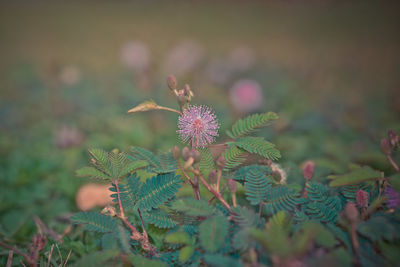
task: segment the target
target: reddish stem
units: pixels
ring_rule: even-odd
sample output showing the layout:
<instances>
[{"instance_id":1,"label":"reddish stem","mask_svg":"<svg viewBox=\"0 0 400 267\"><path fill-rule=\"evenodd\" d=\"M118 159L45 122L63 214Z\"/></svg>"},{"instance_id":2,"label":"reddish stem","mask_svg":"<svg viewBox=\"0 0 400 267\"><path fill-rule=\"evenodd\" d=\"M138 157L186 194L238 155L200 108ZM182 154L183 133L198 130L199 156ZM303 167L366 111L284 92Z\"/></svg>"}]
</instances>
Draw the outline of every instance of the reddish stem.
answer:
<instances>
[{"instance_id":1,"label":"reddish stem","mask_svg":"<svg viewBox=\"0 0 400 267\"><path fill-rule=\"evenodd\" d=\"M5 243L0 240L0 246L2 246L10 250L11 250L20 255L28 262L30 266L36 266L36 264L34 260L27 254L23 252L17 248L12 246Z\"/></svg>"},{"instance_id":2,"label":"reddish stem","mask_svg":"<svg viewBox=\"0 0 400 267\"><path fill-rule=\"evenodd\" d=\"M125 216L121 200L120 195L119 186L119 182L120 181L116 180L114 182L116 188L118 200L119 205L120 209L120 216L123 218L125 218Z\"/></svg>"},{"instance_id":3,"label":"reddish stem","mask_svg":"<svg viewBox=\"0 0 400 267\"><path fill-rule=\"evenodd\" d=\"M387 158L391 164L395 169L397 172L400 172L400 170L399 166L395 163L390 155L387 155Z\"/></svg>"},{"instance_id":4,"label":"reddish stem","mask_svg":"<svg viewBox=\"0 0 400 267\"><path fill-rule=\"evenodd\" d=\"M207 182L204 178L199 171L192 168L191 167L191 171L196 175L197 175L200 180L207 189L209 191L226 207L229 211L230 212L232 213L233 211L230 205L222 198L221 194L213 189Z\"/></svg>"}]
</instances>

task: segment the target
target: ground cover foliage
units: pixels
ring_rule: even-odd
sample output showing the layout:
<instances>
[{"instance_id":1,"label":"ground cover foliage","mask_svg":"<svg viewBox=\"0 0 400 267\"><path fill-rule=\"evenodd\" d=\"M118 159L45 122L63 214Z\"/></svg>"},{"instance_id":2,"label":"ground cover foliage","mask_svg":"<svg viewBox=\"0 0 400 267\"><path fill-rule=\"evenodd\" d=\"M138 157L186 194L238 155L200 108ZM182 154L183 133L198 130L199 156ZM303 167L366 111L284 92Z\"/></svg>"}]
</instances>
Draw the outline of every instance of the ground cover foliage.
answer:
<instances>
[{"instance_id":1,"label":"ground cover foliage","mask_svg":"<svg viewBox=\"0 0 400 267\"><path fill-rule=\"evenodd\" d=\"M89 149L91 166L79 169L76 175L111 182L112 197L116 205L105 207L101 212L93 211L76 213L71 218L72 223L83 226L83 230L96 233L93 237L101 244L101 258L98 251L90 253L76 262L78 266L101 264L131 264L135 266L264 266L304 266L326 264L333 266L379 266L396 264L397 258L395 252L398 248L400 218L396 211L399 207L387 200L397 196L386 193L388 188L399 189L399 174L388 176L382 172L365 165L350 164L346 172L339 175L329 175L315 181L315 162L311 161L286 173L276 161L282 157L276 145L256 135L255 130L265 128L280 117L272 112L252 115L239 119L227 133L230 139L223 144L200 146L199 139L201 134L207 134L207 125L201 124L200 120L207 124L207 114L199 112L186 127L190 127L189 147L180 148L176 146L168 152L157 154L140 147L134 147L126 153L115 150ZM168 85L177 97L180 110L170 110L183 116L194 109L189 108L193 93L188 85L179 90L174 76L169 76ZM391 153L399 147L399 136L390 130L388 138L382 139L381 149L397 172L399 167L392 161ZM145 102L128 111L133 113L163 108L153 102ZM177 191L185 184L193 189L193 196L180 196ZM222 145L226 148L221 153L214 152L213 148ZM203 186L208 192L200 191Z\"/></svg>"},{"instance_id":2,"label":"ground cover foliage","mask_svg":"<svg viewBox=\"0 0 400 267\"><path fill-rule=\"evenodd\" d=\"M335 5L335 10L321 6L311 14L292 7L298 16L266 7L260 2L253 7L231 5L232 17L220 16L228 10L223 4L213 4L213 12L204 4L195 9L192 2L176 14L175 6L167 4L152 14L152 19L140 8L123 6L94 9L88 4L81 16L72 15L82 8L65 8L55 22L52 7L37 6L21 9L19 4L4 5L1 31L5 37L0 47L4 59L0 67L0 242L0 266L6 266L12 253L11 265L70 266L122 266L203 265L218 266L321 266L394 266L398 261L398 176L387 155L397 164L399 157L395 143L380 149L380 139L392 140L387 133L390 128L399 134L396 48L398 23L396 8L354 5L352 13L346 6ZM162 110L134 115L125 113L129 108L150 98L149 106L175 107L176 100L165 86L165 74L179 72L177 68L160 75L166 51L183 42L181 34L194 26L202 36L190 31L189 37L206 49L197 66L178 74L179 80L191 83L195 92L194 105L205 104L214 110L220 126L219 135L212 145L196 149L196 162L190 162L191 144L178 142L177 123L178 113L169 113ZM78 188L88 182L107 184L115 204L104 210L102 206L82 214L78 210L75 199ZM144 71L121 65L118 49L133 38L138 38L152 53L151 68ZM261 104L255 110L237 109L229 97L238 80L257 82L262 89ZM242 67L228 57L241 44L249 45L257 57L255 65ZM199 194L180 169L184 169L194 183L195 177L189 166L197 170L215 193L220 170L219 199L199 180ZM175 144L180 148L180 159L176 160L171 152ZM356 202L357 218L352 207L346 213L346 204ZM282 15L292 22L281 27ZM221 154L226 159L223 166L217 160ZM118 24L110 25L111 12ZM121 216L118 194L125 214ZM234 16L235 10L240 12L242 19ZM141 25L132 32L132 24ZM92 178L76 178L76 174Z\"/></svg>"}]
</instances>

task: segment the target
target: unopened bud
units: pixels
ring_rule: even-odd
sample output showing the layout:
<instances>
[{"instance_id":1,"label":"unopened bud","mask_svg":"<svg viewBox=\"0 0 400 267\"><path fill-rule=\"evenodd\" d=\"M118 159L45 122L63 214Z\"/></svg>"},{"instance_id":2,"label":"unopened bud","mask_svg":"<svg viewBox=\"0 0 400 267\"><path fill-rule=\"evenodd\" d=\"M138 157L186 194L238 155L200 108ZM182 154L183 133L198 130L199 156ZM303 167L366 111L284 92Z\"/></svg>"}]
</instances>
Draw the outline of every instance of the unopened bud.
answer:
<instances>
[{"instance_id":1,"label":"unopened bud","mask_svg":"<svg viewBox=\"0 0 400 267\"><path fill-rule=\"evenodd\" d=\"M175 160L179 160L180 156L180 148L178 146L174 146L172 150L172 153L173 157Z\"/></svg>"},{"instance_id":2,"label":"unopened bud","mask_svg":"<svg viewBox=\"0 0 400 267\"><path fill-rule=\"evenodd\" d=\"M385 138L381 140L381 151L386 155L390 155L391 153L391 147L389 142L388 139Z\"/></svg>"},{"instance_id":3,"label":"unopened bud","mask_svg":"<svg viewBox=\"0 0 400 267\"><path fill-rule=\"evenodd\" d=\"M34 234L32 241L34 248L35 248L39 251L43 250L43 249L46 244L46 240L45 236L40 234L36 234L35 236Z\"/></svg>"},{"instance_id":4,"label":"unopened bud","mask_svg":"<svg viewBox=\"0 0 400 267\"><path fill-rule=\"evenodd\" d=\"M188 147L185 146L182 150L182 156L183 160L187 161L191 155L191 153Z\"/></svg>"},{"instance_id":5,"label":"unopened bud","mask_svg":"<svg viewBox=\"0 0 400 267\"><path fill-rule=\"evenodd\" d=\"M184 167L184 169L187 169L192 166L194 162L194 158L193 157L189 157L189 159L185 162Z\"/></svg>"},{"instance_id":6,"label":"unopened bud","mask_svg":"<svg viewBox=\"0 0 400 267\"><path fill-rule=\"evenodd\" d=\"M209 174L208 179L210 184L215 184L217 183L218 175L217 177L217 172L215 170L211 170Z\"/></svg>"},{"instance_id":7,"label":"unopened bud","mask_svg":"<svg viewBox=\"0 0 400 267\"><path fill-rule=\"evenodd\" d=\"M394 148L398 147L400 142L400 138L398 134L392 130L389 130L388 133L390 143L393 148Z\"/></svg>"},{"instance_id":8,"label":"unopened bud","mask_svg":"<svg viewBox=\"0 0 400 267\"><path fill-rule=\"evenodd\" d=\"M106 208L105 206L101 212L101 214L109 216L114 217L117 215L115 208L111 206L106 206Z\"/></svg>"},{"instance_id":9,"label":"unopened bud","mask_svg":"<svg viewBox=\"0 0 400 267\"><path fill-rule=\"evenodd\" d=\"M225 168L226 161L224 157L222 156L218 157L218 158L216 162L217 167L222 170Z\"/></svg>"},{"instance_id":10,"label":"unopened bud","mask_svg":"<svg viewBox=\"0 0 400 267\"><path fill-rule=\"evenodd\" d=\"M190 102L191 99L194 95L189 85L187 84L185 84L183 90L184 90L184 94Z\"/></svg>"},{"instance_id":11,"label":"unopened bud","mask_svg":"<svg viewBox=\"0 0 400 267\"><path fill-rule=\"evenodd\" d=\"M168 86L171 90L175 90L177 87L177 81L175 77L176 76L171 75L169 76L168 76L167 80Z\"/></svg>"},{"instance_id":12,"label":"unopened bud","mask_svg":"<svg viewBox=\"0 0 400 267\"><path fill-rule=\"evenodd\" d=\"M237 189L237 185L235 180L231 179L229 179L227 184L228 186L229 191L233 194L236 193Z\"/></svg>"},{"instance_id":13,"label":"unopened bud","mask_svg":"<svg viewBox=\"0 0 400 267\"><path fill-rule=\"evenodd\" d=\"M357 205L361 208L367 208L368 206L368 200L369 196L367 192L363 190L358 190L356 194L356 199Z\"/></svg>"},{"instance_id":14,"label":"unopened bud","mask_svg":"<svg viewBox=\"0 0 400 267\"><path fill-rule=\"evenodd\" d=\"M315 163L312 161L307 161L304 165L303 170L303 174L304 178L308 181L311 180L314 174L314 169Z\"/></svg>"},{"instance_id":15,"label":"unopened bud","mask_svg":"<svg viewBox=\"0 0 400 267\"><path fill-rule=\"evenodd\" d=\"M358 222L359 218L359 212L354 202L348 202L345 207L345 214L347 218L350 222L350 223L354 223Z\"/></svg>"},{"instance_id":16,"label":"unopened bud","mask_svg":"<svg viewBox=\"0 0 400 267\"><path fill-rule=\"evenodd\" d=\"M201 154L198 150L194 150L193 152L192 150L192 156L194 159L194 163L196 163L200 162L201 158Z\"/></svg>"}]
</instances>

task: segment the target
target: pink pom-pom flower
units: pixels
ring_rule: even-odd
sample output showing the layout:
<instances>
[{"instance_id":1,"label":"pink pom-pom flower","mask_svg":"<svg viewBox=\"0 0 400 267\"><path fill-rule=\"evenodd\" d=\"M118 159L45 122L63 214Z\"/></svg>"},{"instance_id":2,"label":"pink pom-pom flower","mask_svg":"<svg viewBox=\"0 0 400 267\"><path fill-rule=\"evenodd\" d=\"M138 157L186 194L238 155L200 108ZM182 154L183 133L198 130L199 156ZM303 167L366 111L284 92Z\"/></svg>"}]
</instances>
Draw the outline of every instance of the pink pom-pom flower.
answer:
<instances>
[{"instance_id":1,"label":"pink pom-pom flower","mask_svg":"<svg viewBox=\"0 0 400 267\"><path fill-rule=\"evenodd\" d=\"M192 145L192 147L204 147L209 144L213 142L218 135L219 125L215 115L212 110L208 107L204 106L197 106L191 105L186 108L183 113L179 118L178 122L178 126L179 130L177 131L183 141L185 142L189 141Z\"/></svg>"}]
</instances>

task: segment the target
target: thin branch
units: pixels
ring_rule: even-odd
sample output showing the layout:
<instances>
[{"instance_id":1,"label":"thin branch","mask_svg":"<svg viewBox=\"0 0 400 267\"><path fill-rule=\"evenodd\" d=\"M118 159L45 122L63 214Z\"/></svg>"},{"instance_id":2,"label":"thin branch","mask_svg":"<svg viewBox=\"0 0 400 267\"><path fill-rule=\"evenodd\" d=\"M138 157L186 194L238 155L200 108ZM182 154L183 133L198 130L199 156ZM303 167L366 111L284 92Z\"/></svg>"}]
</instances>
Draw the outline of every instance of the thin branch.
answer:
<instances>
[{"instance_id":1,"label":"thin branch","mask_svg":"<svg viewBox=\"0 0 400 267\"><path fill-rule=\"evenodd\" d=\"M10 250L9 253L6 265L6 267L10 267L12 266L13 256L14 251L12 250Z\"/></svg>"},{"instance_id":2,"label":"thin branch","mask_svg":"<svg viewBox=\"0 0 400 267\"><path fill-rule=\"evenodd\" d=\"M263 204L264 203L260 201L259 206L259 210L258 215L260 219L261 217Z\"/></svg>"},{"instance_id":3,"label":"thin branch","mask_svg":"<svg viewBox=\"0 0 400 267\"><path fill-rule=\"evenodd\" d=\"M222 174L222 173L221 169L218 169L217 174L217 179L216 190L219 194L220 190L219 189L220 185L220 181Z\"/></svg>"},{"instance_id":4,"label":"thin branch","mask_svg":"<svg viewBox=\"0 0 400 267\"><path fill-rule=\"evenodd\" d=\"M145 228L144 224L140 210L141 209L136 210L138 211L139 217L141 222L143 233L144 238L147 240L148 240L148 236L146 231Z\"/></svg>"},{"instance_id":5,"label":"thin branch","mask_svg":"<svg viewBox=\"0 0 400 267\"><path fill-rule=\"evenodd\" d=\"M223 198L220 193L219 193L212 188L207 182L198 170L195 170L192 166L191 171L196 175L197 175L200 180L207 189L209 191L226 207L229 211L230 212L232 213L233 211L231 207Z\"/></svg>"},{"instance_id":6,"label":"thin branch","mask_svg":"<svg viewBox=\"0 0 400 267\"><path fill-rule=\"evenodd\" d=\"M399 166L395 163L390 155L387 155L387 158L388 160L398 173L399 171L400 173L400 169Z\"/></svg>"},{"instance_id":7,"label":"thin branch","mask_svg":"<svg viewBox=\"0 0 400 267\"><path fill-rule=\"evenodd\" d=\"M125 218L125 216L121 200L119 188L119 184L118 186L119 181L117 180L115 180L114 183L116 188L118 200L119 205L120 209L120 213L121 217Z\"/></svg>"},{"instance_id":8,"label":"thin branch","mask_svg":"<svg viewBox=\"0 0 400 267\"><path fill-rule=\"evenodd\" d=\"M190 177L185 171L182 166L181 162L178 160L177 159L178 166L181 171L186 179L187 179L192 186L194 185L194 183Z\"/></svg>"},{"instance_id":9,"label":"thin branch","mask_svg":"<svg viewBox=\"0 0 400 267\"><path fill-rule=\"evenodd\" d=\"M10 250L11 250L20 255L31 265L33 264L32 259L28 256L30 255L28 255L17 248L10 245L0 240L0 246L2 246Z\"/></svg>"}]
</instances>

